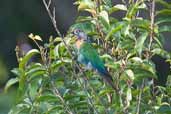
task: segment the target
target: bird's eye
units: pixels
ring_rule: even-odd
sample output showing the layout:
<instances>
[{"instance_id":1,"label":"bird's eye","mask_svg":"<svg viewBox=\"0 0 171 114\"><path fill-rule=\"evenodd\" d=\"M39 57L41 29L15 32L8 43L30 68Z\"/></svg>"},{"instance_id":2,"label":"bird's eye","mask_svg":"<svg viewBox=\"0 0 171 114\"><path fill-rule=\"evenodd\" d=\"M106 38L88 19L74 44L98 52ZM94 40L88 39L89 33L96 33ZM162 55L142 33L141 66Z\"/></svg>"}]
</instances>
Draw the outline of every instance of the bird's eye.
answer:
<instances>
[{"instance_id":1,"label":"bird's eye","mask_svg":"<svg viewBox=\"0 0 171 114\"><path fill-rule=\"evenodd\" d=\"M81 32L78 28L76 31L76 33L80 33Z\"/></svg>"},{"instance_id":2,"label":"bird's eye","mask_svg":"<svg viewBox=\"0 0 171 114\"><path fill-rule=\"evenodd\" d=\"M78 29L74 30L73 34L74 32L75 36L77 33L77 35L80 34L81 30Z\"/></svg>"}]
</instances>

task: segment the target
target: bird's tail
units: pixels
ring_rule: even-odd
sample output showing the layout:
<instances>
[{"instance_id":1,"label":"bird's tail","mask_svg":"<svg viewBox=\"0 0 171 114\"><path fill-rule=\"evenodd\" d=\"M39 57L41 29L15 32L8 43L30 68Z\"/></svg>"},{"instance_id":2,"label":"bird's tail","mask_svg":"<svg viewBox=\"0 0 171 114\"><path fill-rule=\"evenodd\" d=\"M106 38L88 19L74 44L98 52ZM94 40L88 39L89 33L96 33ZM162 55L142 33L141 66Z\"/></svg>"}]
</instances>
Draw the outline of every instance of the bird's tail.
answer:
<instances>
[{"instance_id":1,"label":"bird's tail","mask_svg":"<svg viewBox=\"0 0 171 114\"><path fill-rule=\"evenodd\" d=\"M105 73L100 73L104 79L114 90L118 91L118 88L114 85L113 80L111 76L108 72L103 72Z\"/></svg>"}]
</instances>

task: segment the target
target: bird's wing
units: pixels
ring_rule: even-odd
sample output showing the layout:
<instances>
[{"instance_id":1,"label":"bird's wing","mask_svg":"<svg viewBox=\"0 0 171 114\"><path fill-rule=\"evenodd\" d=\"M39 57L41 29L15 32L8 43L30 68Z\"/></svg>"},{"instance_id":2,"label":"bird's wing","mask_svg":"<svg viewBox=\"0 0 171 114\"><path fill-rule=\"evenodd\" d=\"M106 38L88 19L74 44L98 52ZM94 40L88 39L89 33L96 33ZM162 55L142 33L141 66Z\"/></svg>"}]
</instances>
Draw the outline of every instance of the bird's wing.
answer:
<instances>
[{"instance_id":1,"label":"bird's wing","mask_svg":"<svg viewBox=\"0 0 171 114\"><path fill-rule=\"evenodd\" d=\"M90 62L93 68L97 70L101 73L106 73L106 69L103 62L102 61L99 56L97 52L90 43L84 42L86 43L83 43L80 49L80 53L83 55L85 60L87 60L87 63Z\"/></svg>"},{"instance_id":2,"label":"bird's wing","mask_svg":"<svg viewBox=\"0 0 171 114\"><path fill-rule=\"evenodd\" d=\"M84 58L85 61L86 59L86 63L89 63L87 64L91 63L92 67L98 71L105 80L106 81L111 85L113 89L117 90L117 89L113 83L113 79L112 78L106 69L103 62L100 58L97 52L93 47L92 45L86 42L84 43L83 43L79 51L80 51L80 52Z\"/></svg>"}]
</instances>

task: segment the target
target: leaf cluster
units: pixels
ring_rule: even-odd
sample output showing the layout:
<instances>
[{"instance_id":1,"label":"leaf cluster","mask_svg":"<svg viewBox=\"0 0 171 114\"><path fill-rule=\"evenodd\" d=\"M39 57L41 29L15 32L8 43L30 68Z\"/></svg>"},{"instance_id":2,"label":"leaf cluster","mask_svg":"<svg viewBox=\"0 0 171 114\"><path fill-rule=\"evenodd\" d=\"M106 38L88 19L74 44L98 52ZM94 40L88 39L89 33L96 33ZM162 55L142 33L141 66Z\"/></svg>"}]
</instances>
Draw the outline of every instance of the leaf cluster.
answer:
<instances>
[{"instance_id":1,"label":"leaf cluster","mask_svg":"<svg viewBox=\"0 0 171 114\"><path fill-rule=\"evenodd\" d=\"M70 28L68 34L64 37L49 38L49 42L43 45L43 46L38 43L42 40L40 36L31 34L29 36L35 43L38 47L38 49L31 49L25 56L18 58L19 62L19 67L12 70L13 73L16 74L16 78L10 79L6 85L6 90L13 84L18 83L18 92L17 103L9 113L12 114L63 114L67 113L72 114L124 114L132 113L141 114L167 114L171 113L171 95L170 74L165 87L163 87L154 83L158 78L155 64L152 60L153 56L158 55L166 59L167 62L171 63L171 53L164 50L163 45L164 37L163 33L171 31L169 23L171 22L171 5L163 0L135 0L137 1L131 0L127 1L123 0L121 4L113 4L111 0L77 0L74 4L78 6L78 11L83 12L88 12L89 16L78 16L77 20ZM81 29L88 34L93 46L97 49L114 80L114 82L119 89L118 91L114 91L111 87L106 84L95 71L84 71L78 68L78 64L75 58L76 52L74 48L74 41L69 32L76 28ZM125 14L120 20L113 16L111 16L118 12ZM40 61L29 61L36 54ZM163 8L159 10L155 10L155 4L162 5Z\"/></svg>"}]
</instances>

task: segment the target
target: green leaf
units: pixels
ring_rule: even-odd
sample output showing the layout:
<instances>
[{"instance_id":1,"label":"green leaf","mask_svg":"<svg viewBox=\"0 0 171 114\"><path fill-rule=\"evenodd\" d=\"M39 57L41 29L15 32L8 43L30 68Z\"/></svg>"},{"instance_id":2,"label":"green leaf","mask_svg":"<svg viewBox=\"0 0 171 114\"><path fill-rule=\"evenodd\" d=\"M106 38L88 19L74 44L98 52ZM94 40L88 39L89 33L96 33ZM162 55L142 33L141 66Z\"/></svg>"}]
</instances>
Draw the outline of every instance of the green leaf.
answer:
<instances>
[{"instance_id":1,"label":"green leaf","mask_svg":"<svg viewBox=\"0 0 171 114\"><path fill-rule=\"evenodd\" d=\"M55 102L59 101L58 97L54 95L41 95L43 96L39 96L37 99L38 102L42 102L46 101L51 102Z\"/></svg>"},{"instance_id":2,"label":"green leaf","mask_svg":"<svg viewBox=\"0 0 171 114\"><path fill-rule=\"evenodd\" d=\"M168 75L166 84L169 89L170 87L170 91L171 91L171 75ZM171 94L171 93L170 93L170 94Z\"/></svg>"},{"instance_id":3,"label":"green leaf","mask_svg":"<svg viewBox=\"0 0 171 114\"><path fill-rule=\"evenodd\" d=\"M71 29L72 32L74 29L80 29L84 31L86 33L88 33L86 34L93 32L91 31L95 31L95 26L90 22L83 22L81 23L77 23L71 26L70 30Z\"/></svg>"},{"instance_id":4,"label":"green leaf","mask_svg":"<svg viewBox=\"0 0 171 114\"><path fill-rule=\"evenodd\" d=\"M118 4L116 5L111 8L110 7L109 14L110 14L119 10L126 11L127 11L127 7L123 4Z\"/></svg>"},{"instance_id":5,"label":"green leaf","mask_svg":"<svg viewBox=\"0 0 171 114\"><path fill-rule=\"evenodd\" d=\"M135 79L134 72L130 69L126 70L125 72L130 79L133 80Z\"/></svg>"},{"instance_id":6,"label":"green leaf","mask_svg":"<svg viewBox=\"0 0 171 114\"><path fill-rule=\"evenodd\" d=\"M171 108L170 104L166 103L163 103L160 107L157 112L157 114L170 114L171 112Z\"/></svg>"},{"instance_id":7,"label":"green leaf","mask_svg":"<svg viewBox=\"0 0 171 114\"><path fill-rule=\"evenodd\" d=\"M108 54L102 54L104 55L100 56L100 58L105 59L113 60L112 59L112 57Z\"/></svg>"},{"instance_id":8,"label":"green leaf","mask_svg":"<svg viewBox=\"0 0 171 114\"><path fill-rule=\"evenodd\" d=\"M83 1L78 1L74 3L77 4L78 4L78 11L87 11L91 13L95 13L94 7L95 9L95 3L93 1L89 0L81 0Z\"/></svg>"},{"instance_id":9,"label":"green leaf","mask_svg":"<svg viewBox=\"0 0 171 114\"><path fill-rule=\"evenodd\" d=\"M155 55L159 55L164 58L169 59L171 58L171 55L166 51L160 48L156 48L152 50L152 53Z\"/></svg>"},{"instance_id":10,"label":"green leaf","mask_svg":"<svg viewBox=\"0 0 171 114\"><path fill-rule=\"evenodd\" d=\"M101 11L99 14L100 19L105 28L108 30L110 26L109 21L109 17L107 12L105 11Z\"/></svg>"},{"instance_id":11,"label":"green leaf","mask_svg":"<svg viewBox=\"0 0 171 114\"><path fill-rule=\"evenodd\" d=\"M171 26L164 25L159 27L159 31L160 33L163 32L171 32Z\"/></svg>"},{"instance_id":12,"label":"green leaf","mask_svg":"<svg viewBox=\"0 0 171 114\"><path fill-rule=\"evenodd\" d=\"M131 25L134 27L138 27L148 31L150 30L150 21L145 19L137 18L139 19L135 19L131 21Z\"/></svg>"},{"instance_id":13,"label":"green leaf","mask_svg":"<svg viewBox=\"0 0 171 114\"><path fill-rule=\"evenodd\" d=\"M83 108L87 108L87 101L78 101L80 102L75 102L70 104L71 109L72 108L76 108L82 110Z\"/></svg>"},{"instance_id":14,"label":"green leaf","mask_svg":"<svg viewBox=\"0 0 171 114\"><path fill-rule=\"evenodd\" d=\"M139 54L140 56L143 49L145 41L147 38L148 34L149 33L146 32L142 33L142 34L138 39L136 43L135 48Z\"/></svg>"},{"instance_id":15,"label":"green leaf","mask_svg":"<svg viewBox=\"0 0 171 114\"><path fill-rule=\"evenodd\" d=\"M157 79L155 67L155 65L151 62L147 60L142 60L141 58L137 57L132 57L134 58L130 58L128 63L127 68L131 69L134 73L135 77L135 82L143 81L141 80L144 78L153 78Z\"/></svg>"},{"instance_id":16,"label":"green leaf","mask_svg":"<svg viewBox=\"0 0 171 114\"><path fill-rule=\"evenodd\" d=\"M78 16L76 20L77 23L89 21L93 20L94 19L90 16Z\"/></svg>"},{"instance_id":17,"label":"green leaf","mask_svg":"<svg viewBox=\"0 0 171 114\"><path fill-rule=\"evenodd\" d=\"M100 88L102 85L101 81L100 81L96 79L93 79L89 80L89 82L92 86L96 88Z\"/></svg>"},{"instance_id":18,"label":"green leaf","mask_svg":"<svg viewBox=\"0 0 171 114\"><path fill-rule=\"evenodd\" d=\"M35 49L30 50L25 56L24 56L19 64L19 68L24 69L27 63L30 59L32 57L36 54L39 54L40 53L39 50Z\"/></svg>"},{"instance_id":19,"label":"green leaf","mask_svg":"<svg viewBox=\"0 0 171 114\"><path fill-rule=\"evenodd\" d=\"M65 58L61 60L63 61L61 62L68 63L72 63L72 60L69 58Z\"/></svg>"},{"instance_id":20,"label":"green leaf","mask_svg":"<svg viewBox=\"0 0 171 114\"><path fill-rule=\"evenodd\" d=\"M130 106L130 102L132 99L132 95L131 88L128 88L126 94L127 107L128 106Z\"/></svg>"},{"instance_id":21,"label":"green leaf","mask_svg":"<svg viewBox=\"0 0 171 114\"><path fill-rule=\"evenodd\" d=\"M54 40L55 44L57 42L62 42L62 38L60 37L56 37Z\"/></svg>"},{"instance_id":22,"label":"green leaf","mask_svg":"<svg viewBox=\"0 0 171 114\"><path fill-rule=\"evenodd\" d=\"M157 24L159 24L171 22L171 17L169 16L165 17L161 16L162 17L157 18L155 24L159 25Z\"/></svg>"},{"instance_id":23,"label":"green leaf","mask_svg":"<svg viewBox=\"0 0 171 114\"><path fill-rule=\"evenodd\" d=\"M99 96L103 96L107 94L112 92L112 90L110 89L103 89L105 90L102 90L99 92Z\"/></svg>"},{"instance_id":24,"label":"green leaf","mask_svg":"<svg viewBox=\"0 0 171 114\"><path fill-rule=\"evenodd\" d=\"M130 58L130 61L136 63L142 63L144 61L140 58L138 57L137 57Z\"/></svg>"},{"instance_id":25,"label":"green leaf","mask_svg":"<svg viewBox=\"0 0 171 114\"><path fill-rule=\"evenodd\" d=\"M81 98L83 98L81 99L85 98L85 95L80 95L76 94L78 95L65 94L64 95L64 99L67 101L72 101L70 100L75 101Z\"/></svg>"},{"instance_id":26,"label":"green leaf","mask_svg":"<svg viewBox=\"0 0 171 114\"><path fill-rule=\"evenodd\" d=\"M51 69L54 69L52 70L56 69L62 65L64 63L60 60L56 60L58 61L54 61L51 65Z\"/></svg>"},{"instance_id":27,"label":"green leaf","mask_svg":"<svg viewBox=\"0 0 171 114\"><path fill-rule=\"evenodd\" d=\"M139 9L146 9L147 7L145 3L143 3L139 5L138 8Z\"/></svg>"},{"instance_id":28,"label":"green leaf","mask_svg":"<svg viewBox=\"0 0 171 114\"><path fill-rule=\"evenodd\" d=\"M171 4L170 4L163 0L155 0L155 2L160 4L161 5L162 5L169 9L170 7L171 9Z\"/></svg>"},{"instance_id":29,"label":"green leaf","mask_svg":"<svg viewBox=\"0 0 171 114\"><path fill-rule=\"evenodd\" d=\"M126 18L130 19L134 16L135 16L136 13L138 9L138 4L136 2L135 4L131 4L128 9L126 16Z\"/></svg>"},{"instance_id":30,"label":"green leaf","mask_svg":"<svg viewBox=\"0 0 171 114\"><path fill-rule=\"evenodd\" d=\"M54 106L49 109L48 110L45 114L53 114L51 113L55 111L56 112L60 112L58 111L63 109L63 106L61 105L56 105Z\"/></svg>"},{"instance_id":31,"label":"green leaf","mask_svg":"<svg viewBox=\"0 0 171 114\"><path fill-rule=\"evenodd\" d=\"M163 46L160 40L159 39L161 36L159 38L155 37L154 36L154 41L156 41L156 43L161 47L159 48L163 48ZM161 34L160 33L160 35L161 35Z\"/></svg>"},{"instance_id":32,"label":"green leaf","mask_svg":"<svg viewBox=\"0 0 171 114\"><path fill-rule=\"evenodd\" d=\"M6 93L10 87L15 84L19 81L18 77L14 78L11 78L10 81L9 79L5 86L5 89L4 89Z\"/></svg>"},{"instance_id":33,"label":"green leaf","mask_svg":"<svg viewBox=\"0 0 171 114\"><path fill-rule=\"evenodd\" d=\"M105 38L107 40L115 33L121 30L123 26L121 23L120 25L116 27L112 27L112 28Z\"/></svg>"},{"instance_id":34,"label":"green leaf","mask_svg":"<svg viewBox=\"0 0 171 114\"><path fill-rule=\"evenodd\" d=\"M127 11L127 7L123 4L118 4L114 6L114 8L125 11Z\"/></svg>"},{"instance_id":35,"label":"green leaf","mask_svg":"<svg viewBox=\"0 0 171 114\"><path fill-rule=\"evenodd\" d=\"M121 65L121 61L117 61L119 62L109 62L105 64L105 66L115 70L119 69Z\"/></svg>"},{"instance_id":36,"label":"green leaf","mask_svg":"<svg viewBox=\"0 0 171 114\"><path fill-rule=\"evenodd\" d=\"M170 16L171 14L171 9L161 9L163 10L156 11L156 15L159 16Z\"/></svg>"},{"instance_id":37,"label":"green leaf","mask_svg":"<svg viewBox=\"0 0 171 114\"><path fill-rule=\"evenodd\" d=\"M26 77L27 75L30 80L38 76L44 76L46 73L46 69L45 69L38 67L33 69L32 69L27 72L26 73Z\"/></svg>"},{"instance_id":38,"label":"green leaf","mask_svg":"<svg viewBox=\"0 0 171 114\"><path fill-rule=\"evenodd\" d=\"M141 68L147 71L148 71L154 75L151 77L157 78L156 75L156 71L154 67L154 66L155 65L150 62L144 61L142 65L141 63Z\"/></svg>"},{"instance_id":39,"label":"green leaf","mask_svg":"<svg viewBox=\"0 0 171 114\"><path fill-rule=\"evenodd\" d=\"M10 71L17 76L20 76L21 75L21 71L17 68L15 68Z\"/></svg>"}]
</instances>

